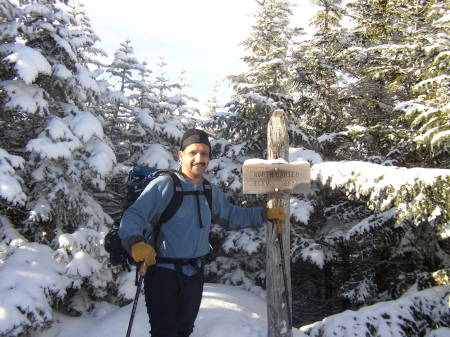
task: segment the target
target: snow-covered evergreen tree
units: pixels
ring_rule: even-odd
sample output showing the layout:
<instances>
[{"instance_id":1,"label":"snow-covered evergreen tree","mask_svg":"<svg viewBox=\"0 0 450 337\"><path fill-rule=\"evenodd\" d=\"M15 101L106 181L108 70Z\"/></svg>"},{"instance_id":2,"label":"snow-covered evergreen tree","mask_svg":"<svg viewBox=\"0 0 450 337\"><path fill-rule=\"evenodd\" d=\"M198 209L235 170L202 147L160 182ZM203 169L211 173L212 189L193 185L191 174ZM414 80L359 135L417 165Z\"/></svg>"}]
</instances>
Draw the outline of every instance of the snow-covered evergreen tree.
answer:
<instances>
[{"instance_id":1,"label":"snow-covered evergreen tree","mask_svg":"<svg viewBox=\"0 0 450 337\"><path fill-rule=\"evenodd\" d=\"M110 94L111 101L106 111L105 118L111 126L110 137L114 142L117 152L120 153L119 161L126 172L132 165L147 165L162 168L176 167L176 148L186 127L193 126L192 116L198 113L187 104L197 99L186 94L184 90L187 86L186 80L182 72L180 82L172 82L167 76L167 65L163 58L159 59L154 70L150 70L147 61L141 63L136 59L131 42L127 39L115 54L115 58L107 70L118 90L114 91Z\"/></svg>"},{"instance_id":2,"label":"snow-covered evergreen tree","mask_svg":"<svg viewBox=\"0 0 450 337\"><path fill-rule=\"evenodd\" d=\"M294 313L303 323L315 321L317 317L386 300L397 299L406 291L411 293L437 285L446 284L442 277L447 274L450 261L450 251L448 247L448 219L450 210L447 204L450 199L448 192L450 171L440 169L404 168L380 165L364 162L319 162L312 167L313 180L320 185L310 203L313 208L310 219L305 223L293 226L293 287L296 294L294 298ZM296 273L300 265L302 273Z\"/></svg>"},{"instance_id":3,"label":"snow-covered evergreen tree","mask_svg":"<svg viewBox=\"0 0 450 337\"><path fill-rule=\"evenodd\" d=\"M314 210L307 226L296 220L293 226L293 261L294 317L304 323L313 321L322 316L382 300L396 298L409 287L421 289L438 283L434 275L446 274L449 250L444 228L449 210L445 205L448 173L431 181L399 180L400 186L387 181L382 192L372 194L373 200L369 201L362 185L354 186L354 182L371 170L380 174L374 181L394 174L399 168L392 168L392 173L381 174L382 167L375 166L368 170L340 169L340 163L330 163L330 176L322 181L323 185L315 198L309 201ZM407 112L406 117L420 116L416 100L415 84L423 73L418 64L429 61L416 42L421 41L431 50L439 36L410 39L411 33L421 26L413 20L426 21L428 8L436 8L443 4L430 3L430 7L419 6L419 2L352 1L347 8L341 8L338 1L316 1L324 10L316 15L317 33L309 40L299 44L295 66L295 79L305 94L301 102L307 112L333 111L333 129L320 129L326 118L305 120L306 125L314 123L316 132L328 132L317 139L325 158L358 159L388 165L416 166L420 163L427 166L438 165L445 167L441 147L434 162L426 149L415 149L412 130L399 120L401 110ZM441 118L437 109L429 133L446 131L446 118ZM338 187L331 181L345 171L354 172L347 178L349 185ZM366 229L355 234L335 235L339 230L346 232L357 223ZM334 26L340 14L355 21L345 27ZM446 88L445 80L427 89L439 91ZM441 8L439 18L438 22L445 22L445 10ZM426 117L422 115L423 120L416 119L416 124L425 125ZM436 209L424 200L436 200ZM443 56L439 47L434 55ZM407 19L410 14L415 16L414 20ZM416 55L423 55L424 59L418 60ZM328 34L321 33L327 26ZM422 262L416 264L410 260Z\"/></svg>"},{"instance_id":4,"label":"snow-covered evergreen tree","mask_svg":"<svg viewBox=\"0 0 450 337\"><path fill-rule=\"evenodd\" d=\"M320 7L312 21L317 31L310 40L306 40L298 43L293 53L292 74L299 106L301 124L306 125L313 130L316 135L338 130L343 127L348 120L345 116L344 109L346 104L342 89L346 80L344 74L339 71L339 63L338 56L340 52L346 45L345 31L340 30L343 11L340 0L322 0L313 2Z\"/></svg>"},{"instance_id":5,"label":"snow-covered evergreen tree","mask_svg":"<svg viewBox=\"0 0 450 337\"><path fill-rule=\"evenodd\" d=\"M175 91L173 96L168 99L170 103L174 104L176 107L176 112L181 116L192 116L198 117L200 113L198 109L192 106L197 103L198 103L198 99L188 94L187 90L190 86L188 82L187 77L186 71L182 70L179 75L178 82L178 87L177 85L178 90Z\"/></svg>"},{"instance_id":6,"label":"snow-covered evergreen tree","mask_svg":"<svg viewBox=\"0 0 450 337\"><path fill-rule=\"evenodd\" d=\"M348 34L347 47L339 55L341 67L344 74L350 74L351 81L343 90L345 100L348 105L345 109L345 113L351 116L353 123L367 128L364 137L360 137L368 153L376 151L376 147L369 145L374 144L383 149L382 155L394 159L400 164L415 161L415 165L446 165L446 136L448 125L446 106L449 100L441 94L448 86L445 56L448 49L448 41L443 37L448 31L448 9L442 1L429 2L425 5L423 1L350 1L346 7L351 23ZM419 135L416 139L408 124L402 121L402 117L413 122L413 127L418 127ZM434 152L422 147L416 148L415 143L433 145Z\"/></svg>"},{"instance_id":7,"label":"snow-covered evergreen tree","mask_svg":"<svg viewBox=\"0 0 450 337\"><path fill-rule=\"evenodd\" d=\"M196 98L186 94L185 89L188 85L182 72L179 81L172 81L167 74L167 64L163 58L159 58L156 64L155 77L147 83L152 94L148 96L153 101L148 106L141 110L137 110L138 114L138 122L146 134L142 151L132 159L135 163L148 165L162 168L177 167L177 150L180 140L185 129L192 126L196 123L192 117L198 114L197 110L192 108L188 103L196 101ZM163 152L165 153L162 161L158 156Z\"/></svg>"},{"instance_id":8,"label":"snow-covered evergreen tree","mask_svg":"<svg viewBox=\"0 0 450 337\"><path fill-rule=\"evenodd\" d=\"M148 83L148 78L151 72L146 63L141 63L134 55L134 49L129 38L126 41L122 42L114 54L114 58L111 63L106 67L105 71L109 76L109 81L112 85L109 91L109 100L101 111L108 126L107 129L108 134L114 144L119 163L128 160L132 154L138 151L142 151L143 136L145 133L137 122L139 110L151 104L152 99L151 90ZM153 98L153 102L157 101Z\"/></svg>"},{"instance_id":9,"label":"snow-covered evergreen tree","mask_svg":"<svg viewBox=\"0 0 450 337\"><path fill-rule=\"evenodd\" d=\"M241 43L248 51L248 55L244 56L243 60L248 67L248 71L240 74L230 76L235 91L233 100L228 103L230 115L215 119L216 128L220 130L227 126L224 135L228 139L235 143L245 143L245 153L261 153L265 150L266 138L266 126L272 111L276 108L281 108L290 113L295 109L291 95L291 88L289 72L289 58L291 54L291 45L299 33L299 29L289 27L292 14L291 3L285 0L268 0L266 1L257 1L257 10L254 16L255 20L250 36Z\"/></svg>"},{"instance_id":10,"label":"snow-covered evergreen tree","mask_svg":"<svg viewBox=\"0 0 450 337\"><path fill-rule=\"evenodd\" d=\"M399 55L407 60L407 65L390 71L395 71L401 74L389 81L390 86L402 86L402 82L409 78L410 88L413 94L413 100L399 103L395 110L403 111L405 119L412 122L412 126L417 130L417 135L414 140L419 144L429 145L433 157L441 158L444 163L448 165L448 160L450 140L450 100L447 93L450 87L450 58L449 54L450 44L448 37L450 33L450 7L442 1L415 1L408 5L406 18L414 28L403 42L399 45L394 45L384 52L391 59L396 60Z\"/></svg>"},{"instance_id":11,"label":"snow-covered evergreen tree","mask_svg":"<svg viewBox=\"0 0 450 337\"><path fill-rule=\"evenodd\" d=\"M46 257L51 258L51 249L57 248L58 259L54 261L58 271L54 276L59 279L51 291L43 293L40 299L43 303L30 306L19 314L28 318L9 322L13 325L2 326L10 336L21 333L30 327L40 327L52 320L52 315L40 305L49 304L55 292L61 300L68 288L76 289L83 288L92 296L103 296L110 276L104 251L100 244L105 227L111 220L95 199L93 192L102 190L115 162L115 156L104 135L101 122L88 106L96 105L102 92L89 63L100 51L93 46L98 39L93 33L82 7L68 6L65 1L24 1L18 2L2 1L2 22L0 55L2 59L0 81L2 95L0 104L2 126L5 131L1 167L8 180L5 189L15 188L16 199L2 192L2 203L8 205L2 211L2 215L11 218L12 224L22 236L16 243L18 251L34 242L47 248L36 248L36 254L43 249ZM7 264L10 259L28 258L14 249L4 255ZM26 291L22 282L13 289L19 293ZM2 241L12 246L12 238L2 236ZM92 233L83 237L74 234L79 231ZM70 243L62 238L68 235L73 235ZM39 278L30 280L30 288ZM22 194L17 184L21 184Z\"/></svg>"},{"instance_id":12,"label":"snow-covered evergreen tree","mask_svg":"<svg viewBox=\"0 0 450 337\"><path fill-rule=\"evenodd\" d=\"M206 103L207 105L205 115L209 117L211 117L217 112L219 112L219 109L222 108L221 104L220 104L217 96L220 85L219 81L215 81L212 87L212 90L211 95L208 99Z\"/></svg>"}]
</instances>

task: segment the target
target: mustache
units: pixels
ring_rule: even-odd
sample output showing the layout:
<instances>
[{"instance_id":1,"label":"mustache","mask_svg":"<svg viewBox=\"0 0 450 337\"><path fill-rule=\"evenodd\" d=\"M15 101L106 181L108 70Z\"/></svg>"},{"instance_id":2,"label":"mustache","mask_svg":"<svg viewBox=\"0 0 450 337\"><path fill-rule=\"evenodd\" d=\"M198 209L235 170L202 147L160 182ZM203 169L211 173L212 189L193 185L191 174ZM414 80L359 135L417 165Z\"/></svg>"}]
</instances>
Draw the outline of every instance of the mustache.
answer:
<instances>
[{"instance_id":1,"label":"mustache","mask_svg":"<svg viewBox=\"0 0 450 337\"><path fill-rule=\"evenodd\" d=\"M206 163L204 162L195 162L191 164L194 166L206 166Z\"/></svg>"}]
</instances>

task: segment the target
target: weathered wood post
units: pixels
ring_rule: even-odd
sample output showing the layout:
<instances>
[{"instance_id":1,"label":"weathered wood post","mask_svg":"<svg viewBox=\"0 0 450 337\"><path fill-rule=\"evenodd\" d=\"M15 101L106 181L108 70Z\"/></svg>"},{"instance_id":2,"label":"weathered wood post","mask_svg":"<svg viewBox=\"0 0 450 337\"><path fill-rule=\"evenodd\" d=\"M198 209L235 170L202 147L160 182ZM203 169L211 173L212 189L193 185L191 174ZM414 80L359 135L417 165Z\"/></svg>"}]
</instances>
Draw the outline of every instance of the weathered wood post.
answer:
<instances>
[{"instance_id":1,"label":"weathered wood post","mask_svg":"<svg viewBox=\"0 0 450 337\"><path fill-rule=\"evenodd\" d=\"M278 224L279 228L271 223L267 226L266 237L266 280L267 302L268 326L268 337L292 337L292 328L290 324L293 318L289 317L292 311L291 305L292 301L291 290L290 263L290 222L288 217L284 224ZM268 160L272 160L281 158L288 162L289 146L286 115L283 110L276 110L273 113L268 125L267 137L268 141ZM274 193L268 201L268 207L284 207L288 215L289 213L289 194L275 195ZM277 230L281 231L282 245L278 241ZM285 290L285 280L289 288ZM283 247L284 251L282 254L280 247ZM286 261L281 261L283 256ZM282 279L286 276L286 280Z\"/></svg>"},{"instance_id":2,"label":"weathered wood post","mask_svg":"<svg viewBox=\"0 0 450 337\"><path fill-rule=\"evenodd\" d=\"M268 160L256 159L247 160L243 167L243 192L250 194L269 194L268 207L284 207L287 214L289 214L289 203L290 193L296 193L305 192L310 186L310 164L305 161L297 161L293 163L288 163L288 153L289 149L286 116L282 110L275 110L271 118L268 127ZM292 304L290 273L290 224L288 216L285 222L276 224L268 223L266 239L266 279L267 301L268 331L268 337L292 337L292 314L291 302Z\"/></svg>"}]
</instances>

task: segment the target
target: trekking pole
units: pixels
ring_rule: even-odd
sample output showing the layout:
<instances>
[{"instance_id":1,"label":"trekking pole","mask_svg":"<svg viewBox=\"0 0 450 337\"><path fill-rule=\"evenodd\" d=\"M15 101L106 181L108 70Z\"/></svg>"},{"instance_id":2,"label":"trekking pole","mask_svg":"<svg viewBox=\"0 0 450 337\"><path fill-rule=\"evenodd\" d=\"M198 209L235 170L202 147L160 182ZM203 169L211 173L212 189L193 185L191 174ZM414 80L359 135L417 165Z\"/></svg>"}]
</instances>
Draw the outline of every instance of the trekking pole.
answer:
<instances>
[{"instance_id":1,"label":"trekking pole","mask_svg":"<svg viewBox=\"0 0 450 337\"><path fill-rule=\"evenodd\" d=\"M139 279L135 296L132 308L132 310L128 326L126 337L130 337L133 323L137 306L139 297L141 290L142 285L148 266L145 262L145 261L141 263L139 270Z\"/></svg>"},{"instance_id":2,"label":"trekking pole","mask_svg":"<svg viewBox=\"0 0 450 337\"><path fill-rule=\"evenodd\" d=\"M285 260L284 249L283 241L282 237L283 229L283 224L280 220L276 220L275 223L276 225L277 237L279 244L281 256L282 266L283 275L284 287L284 293L287 307L288 311L288 318L289 328L292 328L292 323L291 308L288 289L287 272Z\"/></svg>"}]
</instances>

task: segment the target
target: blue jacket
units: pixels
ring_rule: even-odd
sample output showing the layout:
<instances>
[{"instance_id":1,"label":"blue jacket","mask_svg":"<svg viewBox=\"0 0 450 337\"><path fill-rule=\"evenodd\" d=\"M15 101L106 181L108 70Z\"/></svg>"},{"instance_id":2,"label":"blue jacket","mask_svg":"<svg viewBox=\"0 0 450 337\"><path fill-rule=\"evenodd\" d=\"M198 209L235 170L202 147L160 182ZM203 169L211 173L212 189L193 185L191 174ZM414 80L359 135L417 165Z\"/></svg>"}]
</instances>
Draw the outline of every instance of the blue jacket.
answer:
<instances>
[{"instance_id":1,"label":"blue jacket","mask_svg":"<svg viewBox=\"0 0 450 337\"><path fill-rule=\"evenodd\" d=\"M208 254L210 250L209 235L213 217L215 223L233 228L239 228L262 224L265 220L265 207L244 208L235 206L230 203L221 189L215 185L211 184L212 192L212 215L204 193L200 195L200 208L203 226L201 229L198 215L196 195L184 195L181 206L168 222L162 224L156 248L158 256L174 258L196 258ZM168 205L173 195L173 184L170 176L162 175L153 180L146 188L135 202L124 212L119 231L119 235L126 250L131 251L131 245L142 240L147 241L161 214ZM203 180L194 185L190 179L178 174L180 179L183 191L203 190ZM194 268L185 265L183 272L189 275L194 273ZM160 265L174 269L173 265Z\"/></svg>"}]
</instances>

